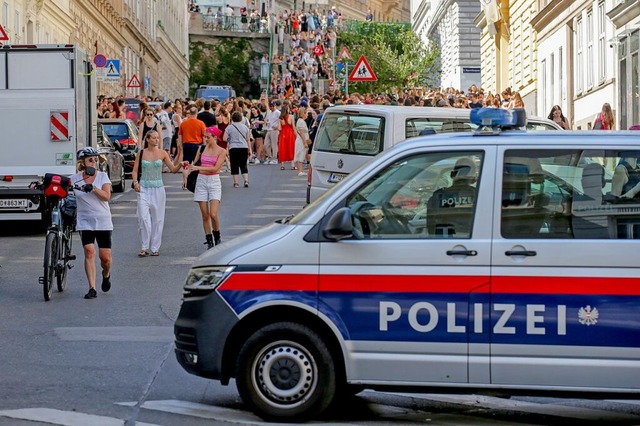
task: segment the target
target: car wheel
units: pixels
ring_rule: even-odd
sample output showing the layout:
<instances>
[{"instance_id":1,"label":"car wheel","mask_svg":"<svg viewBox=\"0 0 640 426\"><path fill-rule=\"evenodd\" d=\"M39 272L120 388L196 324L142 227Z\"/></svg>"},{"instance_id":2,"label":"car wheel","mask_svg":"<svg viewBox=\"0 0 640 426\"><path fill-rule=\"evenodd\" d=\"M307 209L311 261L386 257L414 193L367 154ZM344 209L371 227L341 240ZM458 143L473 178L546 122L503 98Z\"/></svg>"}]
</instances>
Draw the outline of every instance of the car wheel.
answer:
<instances>
[{"instance_id":1,"label":"car wheel","mask_svg":"<svg viewBox=\"0 0 640 426\"><path fill-rule=\"evenodd\" d=\"M119 183L118 185L114 187L114 192L118 192L118 193L126 191L125 190L126 185L125 183L125 179L124 164L122 164L120 168L120 178Z\"/></svg>"},{"instance_id":2,"label":"car wheel","mask_svg":"<svg viewBox=\"0 0 640 426\"><path fill-rule=\"evenodd\" d=\"M236 385L241 398L259 416L268 421L298 422L318 418L331 404L336 392L337 382L335 362L328 348L319 335L307 326L291 322L279 322L262 327L247 339L240 351L237 363Z\"/></svg>"}]
</instances>

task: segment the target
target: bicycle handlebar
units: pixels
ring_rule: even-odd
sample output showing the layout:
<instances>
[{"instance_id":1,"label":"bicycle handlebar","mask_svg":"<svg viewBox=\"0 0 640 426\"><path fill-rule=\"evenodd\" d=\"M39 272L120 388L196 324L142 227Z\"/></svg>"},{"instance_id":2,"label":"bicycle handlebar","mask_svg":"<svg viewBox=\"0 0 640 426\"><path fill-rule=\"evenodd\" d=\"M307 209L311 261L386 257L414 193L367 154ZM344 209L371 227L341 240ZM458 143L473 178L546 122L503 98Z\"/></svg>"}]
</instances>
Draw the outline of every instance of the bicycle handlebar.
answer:
<instances>
[{"instance_id":1,"label":"bicycle handlebar","mask_svg":"<svg viewBox=\"0 0 640 426\"><path fill-rule=\"evenodd\" d=\"M69 190L73 189L81 191L87 193L92 192L93 188L92 184L88 184L79 185L76 183L70 183L68 187L65 189ZM30 183L29 188L34 189L44 190L44 182L40 181L35 181Z\"/></svg>"}]
</instances>

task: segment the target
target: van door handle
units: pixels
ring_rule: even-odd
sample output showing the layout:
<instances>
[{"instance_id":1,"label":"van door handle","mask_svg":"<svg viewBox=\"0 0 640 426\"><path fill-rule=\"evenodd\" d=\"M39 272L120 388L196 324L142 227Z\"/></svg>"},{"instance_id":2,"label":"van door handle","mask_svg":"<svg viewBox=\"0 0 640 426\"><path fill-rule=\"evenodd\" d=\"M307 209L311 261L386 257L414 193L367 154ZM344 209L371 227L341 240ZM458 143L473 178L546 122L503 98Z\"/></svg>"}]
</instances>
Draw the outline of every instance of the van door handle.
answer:
<instances>
[{"instance_id":1,"label":"van door handle","mask_svg":"<svg viewBox=\"0 0 640 426\"><path fill-rule=\"evenodd\" d=\"M536 251L526 250L509 250L511 251L506 251L505 254L507 256L536 256L537 252Z\"/></svg>"},{"instance_id":2,"label":"van door handle","mask_svg":"<svg viewBox=\"0 0 640 426\"><path fill-rule=\"evenodd\" d=\"M473 250L449 250L445 253L450 256L475 256L477 255L477 251Z\"/></svg>"}]
</instances>

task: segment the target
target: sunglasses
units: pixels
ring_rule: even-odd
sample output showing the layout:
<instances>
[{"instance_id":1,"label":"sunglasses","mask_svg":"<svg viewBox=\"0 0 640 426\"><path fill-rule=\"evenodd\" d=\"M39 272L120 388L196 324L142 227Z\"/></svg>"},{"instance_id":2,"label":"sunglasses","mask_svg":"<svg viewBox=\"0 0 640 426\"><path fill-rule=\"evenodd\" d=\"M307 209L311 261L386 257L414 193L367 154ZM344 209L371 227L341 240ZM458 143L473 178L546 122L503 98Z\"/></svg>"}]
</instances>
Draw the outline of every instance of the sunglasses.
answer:
<instances>
[{"instance_id":1,"label":"sunglasses","mask_svg":"<svg viewBox=\"0 0 640 426\"><path fill-rule=\"evenodd\" d=\"M144 114L147 116L153 116L153 114Z\"/></svg>"},{"instance_id":2,"label":"sunglasses","mask_svg":"<svg viewBox=\"0 0 640 426\"><path fill-rule=\"evenodd\" d=\"M87 161L91 163L95 163L97 162L97 158L87 158Z\"/></svg>"}]
</instances>

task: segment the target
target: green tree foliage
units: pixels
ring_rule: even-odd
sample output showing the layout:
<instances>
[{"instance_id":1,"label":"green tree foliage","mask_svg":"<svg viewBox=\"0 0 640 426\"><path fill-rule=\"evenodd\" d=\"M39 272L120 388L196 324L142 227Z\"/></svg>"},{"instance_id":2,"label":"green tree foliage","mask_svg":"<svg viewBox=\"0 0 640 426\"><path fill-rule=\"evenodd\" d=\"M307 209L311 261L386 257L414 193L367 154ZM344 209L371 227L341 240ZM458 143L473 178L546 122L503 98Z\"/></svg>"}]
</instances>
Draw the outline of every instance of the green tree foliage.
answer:
<instances>
[{"instance_id":1,"label":"green tree foliage","mask_svg":"<svg viewBox=\"0 0 640 426\"><path fill-rule=\"evenodd\" d=\"M360 56L364 55L378 78L376 82L349 83L349 91L368 92L376 92L389 91L394 87L399 89L418 86L429 86L433 85L440 71L437 69L440 52L436 45L432 42L427 45L413 32L408 24L398 23L349 21L344 31L338 32L336 55L340 53L343 47L347 47L354 61L358 60ZM353 61L349 66L354 67Z\"/></svg>"},{"instance_id":2,"label":"green tree foliage","mask_svg":"<svg viewBox=\"0 0 640 426\"><path fill-rule=\"evenodd\" d=\"M249 97L260 95L260 89L259 82L251 77L249 72L250 62L255 60L261 55L253 50L249 42L244 39L232 40L221 38L217 44L210 44L202 42L191 42L190 47L190 77L189 81L191 96L194 96L195 89L202 84L229 85L233 87L239 96Z\"/></svg>"}]
</instances>

